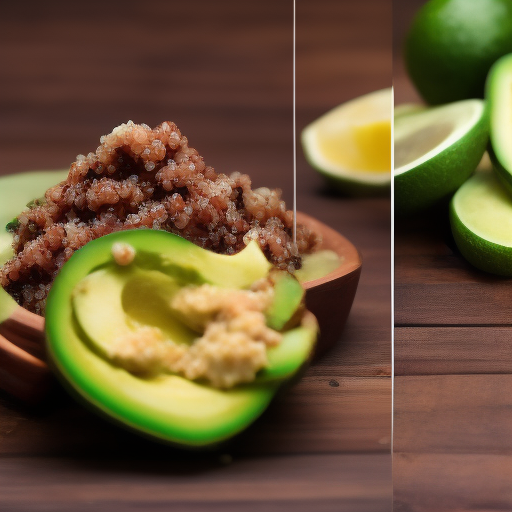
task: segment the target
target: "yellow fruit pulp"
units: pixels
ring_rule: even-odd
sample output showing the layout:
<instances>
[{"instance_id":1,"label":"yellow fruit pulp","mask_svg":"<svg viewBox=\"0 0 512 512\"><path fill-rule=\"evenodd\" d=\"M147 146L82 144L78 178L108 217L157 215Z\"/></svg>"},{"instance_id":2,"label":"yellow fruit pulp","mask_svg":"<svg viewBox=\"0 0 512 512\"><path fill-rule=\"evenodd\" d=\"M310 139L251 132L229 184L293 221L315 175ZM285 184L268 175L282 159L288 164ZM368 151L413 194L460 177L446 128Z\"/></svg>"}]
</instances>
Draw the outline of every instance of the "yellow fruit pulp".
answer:
<instances>
[{"instance_id":1,"label":"yellow fruit pulp","mask_svg":"<svg viewBox=\"0 0 512 512\"><path fill-rule=\"evenodd\" d=\"M335 127L331 126L319 127L318 140L319 148L325 158L338 166L356 171L389 173L391 169L391 124L389 120L381 120L373 122L350 126Z\"/></svg>"}]
</instances>

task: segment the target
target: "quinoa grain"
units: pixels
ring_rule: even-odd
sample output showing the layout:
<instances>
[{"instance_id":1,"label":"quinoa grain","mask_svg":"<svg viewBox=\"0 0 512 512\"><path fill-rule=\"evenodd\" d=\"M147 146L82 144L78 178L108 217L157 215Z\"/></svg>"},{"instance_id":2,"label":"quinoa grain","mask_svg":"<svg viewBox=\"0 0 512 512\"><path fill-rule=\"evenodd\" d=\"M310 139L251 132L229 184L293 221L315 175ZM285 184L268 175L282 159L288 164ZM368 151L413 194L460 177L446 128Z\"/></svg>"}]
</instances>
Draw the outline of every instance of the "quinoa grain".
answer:
<instances>
[{"instance_id":1,"label":"quinoa grain","mask_svg":"<svg viewBox=\"0 0 512 512\"><path fill-rule=\"evenodd\" d=\"M146 228L162 229L179 235L202 247L218 253L231 254L239 251L252 240L257 240L268 259L280 268L292 271L300 267L301 254L311 251L318 242L317 236L304 226L298 226L296 246L292 239L293 212L287 211L279 190L264 188L252 190L249 176L236 172L229 175L218 173L204 163L202 158L172 122L165 122L153 129L130 121L117 127L109 134L101 137L97 152L77 156L65 181L48 190L43 204L34 203L32 207L18 216L18 224L13 233L13 247L16 255L0 269L0 284L25 308L40 315L44 314L46 296L57 273L74 251L93 239L123 229Z\"/></svg>"}]
</instances>

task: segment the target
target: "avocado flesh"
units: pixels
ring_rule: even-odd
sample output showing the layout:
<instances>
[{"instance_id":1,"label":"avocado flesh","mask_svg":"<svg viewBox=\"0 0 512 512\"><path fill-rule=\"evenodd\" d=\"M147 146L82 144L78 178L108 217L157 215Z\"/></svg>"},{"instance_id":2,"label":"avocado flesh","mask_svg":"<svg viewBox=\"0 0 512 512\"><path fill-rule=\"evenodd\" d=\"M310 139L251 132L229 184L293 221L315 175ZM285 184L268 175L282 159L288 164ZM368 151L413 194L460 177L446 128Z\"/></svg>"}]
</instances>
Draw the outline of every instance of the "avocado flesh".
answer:
<instances>
[{"instance_id":1,"label":"avocado flesh","mask_svg":"<svg viewBox=\"0 0 512 512\"><path fill-rule=\"evenodd\" d=\"M160 272L126 268L113 265L95 271L82 280L73 292L73 309L80 327L99 352L104 355L108 354L110 345L116 338L132 332L139 326L150 325L160 328L166 338L179 343L191 344L197 334L177 320L170 306L170 301L180 287L174 279Z\"/></svg>"},{"instance_id":2,"label":"avocado flesh","mask_svg":"<svg viewBox=\"0 0 512 512\"><path fill-rule=\"evenodd\" d=\"M198 334L182 323L172 310L170 304L173 295L179 288L175 281L157 271L133 270L113 266L95 271L82 280L75 289L72 300L74 313L77 321L88 340L99 353L104 356L108 354L110 345L117 337L132 332L134 328L143 325L151 325L161 329L166 339L189 345L197 338ZM267 349L269 365L260 372L256 379L257 383L284 379L293 375L304 363L308 358L316 336L316 325L311 322L306 327L300 326L283 333L283 339L279 345ZM276 298L272 308L275 312L276 302L282 305L284 312L281 317L283 325L292 317L301 303L300 299L303 295L303 287L290 285L289 281L297 282L286 273L276 284ZM145 287L153 291L152 296L142 291ZM284 298L279 289L289 298L289 303L284 303ZM293 310L288 304L294 304ZM290 291L296 292L294 297Z\"/></svg>"},{"instance_id":3,"label":"avocado flesh","mask_svg":"<svg viewBox=\"0 0 512 512\"><path fill-rule=\"evenodd\" d=\"M267 324L272 328L276 330L282 330L300 306L304 297L304 290L298 281L288 273L284 272L276 272L273 278L275 283L274 294L274 299L272 304L267 313Z\"/></svg>"},{"instance_id":4,"label":"avocado flesh","mask_svg":"<svg viewBox=\"0 0 512 512\"><path fill-rule=\"evenodd\" d=\"M185 325L174 325L167 295L173 293L178 285L186 284L188 277L195 284L205 282L224 287L226 277L231 288L244 288L268 274L270 266L255 243L234 256L222 256L204 250L181 238L165 232L149 230L137 230L116 233L97 239L75 253L56 278L47 302L46 323L49 356L66 383L88 403L111 418L141 433L186 447L198 447L214 444L230 437L246 427L263 412L284 379L291 377L308 359L316 338L316 324L312 323L285 332L281 345L268 349L269 366L260 372L253 383L226 390L221 390L171 374L162 373L143 377L135 375L111 363L104 357L112 333L117 336L133 322L159 326L171 339L190 344L196 335ZM137 252L133 263L124 268L112 264L111 247L115 241L131 244ZM155 291L153 303L139 311L141 304L152 299L147 290ZM137 282L147 281L147 289L141 294ZM158 270L148 270L149 259L157 265ZM151 257L145 257L151 247ZM168 273L162 277L162 268Z\"/></svg>"}]
</instances>

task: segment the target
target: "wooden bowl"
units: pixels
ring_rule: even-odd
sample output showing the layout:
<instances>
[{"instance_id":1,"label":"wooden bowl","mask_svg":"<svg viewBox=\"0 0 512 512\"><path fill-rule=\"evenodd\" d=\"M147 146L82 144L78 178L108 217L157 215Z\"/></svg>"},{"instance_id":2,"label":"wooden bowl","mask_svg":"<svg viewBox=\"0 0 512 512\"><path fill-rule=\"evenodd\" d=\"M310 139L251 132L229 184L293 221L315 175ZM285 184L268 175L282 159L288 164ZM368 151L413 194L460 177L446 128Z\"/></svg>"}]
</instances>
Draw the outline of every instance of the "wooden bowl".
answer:
<instances>
[{"instance_id":1,"label":"wooden bowl","mask_svg":"<svg viewBox=\"0 0 512 512\"><path fill-rule=\"evenodd\" d=\"M356 292L361 271L362 261L359 252L351 242L330 227L303 213L297 211L297 222L307 226L313 231L320 234L322 238L320 249L332 250L337 253L341 261L341 265L336 269L324 277L303 283L306 293L306 306L317 318L320 328L320 337L315 348L315 356L320 355L333 346L338 341L349 314Z\"/></svg>"},{"instance_id":2,"label":"wooden bowl","mask_svg":"<svg viewBox=\"0 0 512 512\"><path fill-rule=\"evenodd\" d=\"M335 251L341 259L341 265L336 270L321 278L303 283L306 290L306 305L317 317L320 327L320 336L315 352L315 356L320 355L335 344L338 340L350 311L357 287L361 269L361 258L356 248L344 237L324 224L298 211L297 218L298 224L304 224L322 236L322 243L320 248ZM0 388L25 402L36 403L45 397L53 382L53 378L45 361L44 326L44 319L18 306L4 322L0 323Z\"/></svg>"}]
</instances>

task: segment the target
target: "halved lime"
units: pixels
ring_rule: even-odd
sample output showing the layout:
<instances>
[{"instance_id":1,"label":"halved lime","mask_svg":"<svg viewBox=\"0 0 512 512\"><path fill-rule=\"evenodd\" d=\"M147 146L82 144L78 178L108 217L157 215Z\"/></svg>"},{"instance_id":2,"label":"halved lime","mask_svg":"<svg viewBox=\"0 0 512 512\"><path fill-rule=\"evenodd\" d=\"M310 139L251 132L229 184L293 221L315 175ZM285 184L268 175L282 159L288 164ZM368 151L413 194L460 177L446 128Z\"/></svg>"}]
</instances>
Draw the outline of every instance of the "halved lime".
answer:
<instances>
[{"instance_id":1,"label":"halved lime","mask_svg":"<svg viewBox=\"0 0 512 512\"><path fill-rule=\"evenodd\" d=\"M490 172L478 172L465 183L455 194L450 205L450 219L453 235L458 248L464 257L474 266L484 271L503 276L512 276L512 200L498 181L495 175Z\"/></svg>"},{"instance_id":2,"label":"halved lime","mask_svg":"<svg viewBox=\"0 0 512 512\"><path fill-rule=\"evenodd\" d=\"M399 214L412 213L428 207L455 191L475 170L485 151L488 138L488 117L484 102L480 100L466 100L397 117L394 124L394 168L395 211Z\"/></svg>"},{"instance_id":3,"label":"halved lime","mask_svg":"<svg viewBox=\"0 0 512 512\"><path fill-rule=\"evenodd\" d=\"M490 142L489 154L499 178L511 194L512 192L512 77L512 53L497 61L491 69L486 84L486 98L489 104Z\"/></svg>"},{"instance_id":4,"label":"halved lime","mask_svg":"<svg viewBox=\"0 0 512 512\"><path fill-rule=\"evenodd\" d=\"M365 95L336 107L306 127L302 133L302 143L305 155L310 164L316 169L337 189L351 193L370 193L389 189L391 177L391 133L392 89L385 89Z\"/></svg>"},{"instance_id":5,"label":"halved lime","mask_svg":"<svg viewBox=\"0 0 512 512\"><path fill-rule=\"evenodd\" d=\"M404 104L395 105L393 113L394 119L403 115L408 115L412 113L416 113L422 111L423 111L427 108L426 105L419 103L402 103Z\"/></svg>"}]
</instances>

